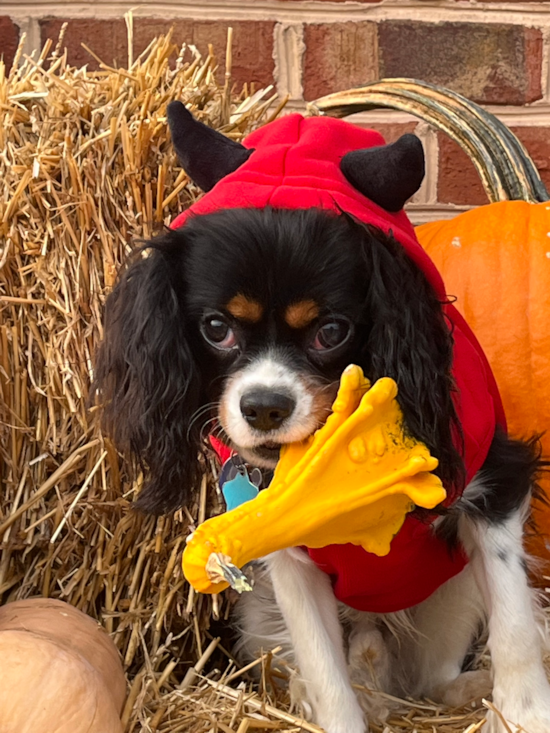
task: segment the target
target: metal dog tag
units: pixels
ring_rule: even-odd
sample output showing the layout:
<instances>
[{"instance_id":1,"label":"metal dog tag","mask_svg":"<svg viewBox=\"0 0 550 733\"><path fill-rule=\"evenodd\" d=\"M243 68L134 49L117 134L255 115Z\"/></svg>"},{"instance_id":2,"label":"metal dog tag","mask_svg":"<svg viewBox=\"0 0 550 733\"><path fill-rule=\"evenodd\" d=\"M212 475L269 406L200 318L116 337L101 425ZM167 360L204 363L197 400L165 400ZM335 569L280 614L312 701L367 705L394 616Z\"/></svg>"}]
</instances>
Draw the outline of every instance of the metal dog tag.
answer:
<instances>
[{"instance_id":1,"label":"metal dog tag","mask_svg":"<svg viewBox=\"0 0 550 733\"><path fill-rule=\"evenodd\" d=\"M222 468L219 480L219 484L226 502L226 510L231 511L242 504L255 498L258 494L262 479L262 475L259 469L253 468L249 476L247 467L239 456L233 456L226 461Z\"/></svg>"}]
</instances>

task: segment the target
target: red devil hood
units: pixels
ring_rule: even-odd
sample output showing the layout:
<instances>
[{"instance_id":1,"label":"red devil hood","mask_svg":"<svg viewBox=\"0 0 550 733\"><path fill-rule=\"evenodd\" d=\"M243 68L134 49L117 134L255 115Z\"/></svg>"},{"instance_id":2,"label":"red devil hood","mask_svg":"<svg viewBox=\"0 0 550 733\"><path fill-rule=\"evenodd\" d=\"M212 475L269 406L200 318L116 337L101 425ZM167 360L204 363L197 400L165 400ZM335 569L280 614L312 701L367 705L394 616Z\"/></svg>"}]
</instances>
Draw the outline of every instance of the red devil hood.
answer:
<instances>
[{"instance_id":1,"label":"red devil hood","mask_svg":"<svg viewBox=\"0 0 550 733\"><path fill-rule=\"evenodd\" d=\"M357 190L342 173L341 164L343 157L352 151L376 148L385 144L380 134L337 119L318 117L306 118L294 113L267 125L246 138L240 166L224 177L207 193L173 222L173 228L182 227L190 216L206 214L225 208L265 208L300 209L314 207L339 214L345 212L394 236L403 246L410 257L425 274L443 304L448 300L441 276L417 240L413 227L403 210L392 213L378 205ZM463 568L466 558L460 553L452 556L426 525L409 516L402 529L393 541L390 555L379 559L352 545L331 546L309 552L316 564L331 576L337 598L356 608L367 611L387 612L409 607L427 598L436 588ZM463 440L457 442L464 458L467 482L471 480L486 458L497 423L505 425L504 414L495 381L481 347L461 315L450 305L443 305L454 340L453 373L456 385L455 404L463 431ZM463 487L447 487L449 504L456 499Z\"/></svg>"},{"instance_id":2,"label":"red devil hood","mask_svg":"<svg viewBox=\"0 0 550 733\"><path fill-rule=\"evenodd\" d=\"M386 143L377 131L363 129L341 120L322 117L305 118L298 114L292 114L275 121L257 130L244 140L244 147L255 152L236 171L226 176L190 208L175 219L173 229L182 226L190 215L211 213L223 208L263 208L267 206L289 209L317 208L338 213L344 211L364 222L378 227L388 234L390 230L406 249L409 255L425 273L441 300L445 297L444 285L437 270L418 242L411 224L403 210L391 213L372 202L351 185L342 172L340 166L342 158L351 151L378 147Z\"/></svg>"}]
</instances>

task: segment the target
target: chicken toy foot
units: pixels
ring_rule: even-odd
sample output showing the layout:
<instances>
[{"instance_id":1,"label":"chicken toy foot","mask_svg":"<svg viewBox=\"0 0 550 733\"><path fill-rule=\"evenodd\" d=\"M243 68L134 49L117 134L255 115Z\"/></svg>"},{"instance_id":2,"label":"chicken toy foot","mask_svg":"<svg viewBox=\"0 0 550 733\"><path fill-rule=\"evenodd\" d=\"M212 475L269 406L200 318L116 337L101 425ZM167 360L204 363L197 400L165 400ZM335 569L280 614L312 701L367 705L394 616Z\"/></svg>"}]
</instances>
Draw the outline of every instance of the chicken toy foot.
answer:
<instances>
[{"instance_id":1,"label":"chicken toy foot","mask_svg":"<svg viewBox=\"0 0 550 733\"><path fill-rule=\"evenodd\" d=\"M391 541L401 527L408 513L416 506L432 509L445 499L446 493L439 478L432 473L438 463L425 446L407 435L403 426L403 415L396 400L397 386L391 378L382 378L371 387L359 366L351 365L344 371L332 412L323 427L307 440L284 447L271 484L256 497L225 513L203 522L188 539L183 556L183 569L186 578L198 592L217 593L230 585L240 592L252 587L240 569L247 563L281 549L299 546L318 548L333 544L353 543L379 556L388 554Z\"/></svg>"}]
</instances>

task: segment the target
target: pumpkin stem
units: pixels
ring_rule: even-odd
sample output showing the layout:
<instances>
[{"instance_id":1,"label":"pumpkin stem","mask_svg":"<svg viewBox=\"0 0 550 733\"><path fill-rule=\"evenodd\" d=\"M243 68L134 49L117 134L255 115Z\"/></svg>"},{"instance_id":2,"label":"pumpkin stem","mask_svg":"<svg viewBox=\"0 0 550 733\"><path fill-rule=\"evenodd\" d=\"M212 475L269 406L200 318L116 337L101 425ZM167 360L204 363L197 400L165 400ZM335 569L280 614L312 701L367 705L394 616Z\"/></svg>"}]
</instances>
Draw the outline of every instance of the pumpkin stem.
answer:
<instances>
[{"instance_id":1,"label":"pumpkin stem","mask_svg":"<svg viewBox=\"0 0 550 733\"><path fill-rule=\"evenodd\" d=\"M310 113L341 117L361 111L383 108L397 109L417 116L445 133L459 145L470 157L479 175L490 202L509 200L523 200L534 203L548 201L550 197L530 156L513 132L500 120L477 104L457 93L442 87L411 79L385 79L362 87L328 95L309 104Z\"/></svg>"}]
</instances>

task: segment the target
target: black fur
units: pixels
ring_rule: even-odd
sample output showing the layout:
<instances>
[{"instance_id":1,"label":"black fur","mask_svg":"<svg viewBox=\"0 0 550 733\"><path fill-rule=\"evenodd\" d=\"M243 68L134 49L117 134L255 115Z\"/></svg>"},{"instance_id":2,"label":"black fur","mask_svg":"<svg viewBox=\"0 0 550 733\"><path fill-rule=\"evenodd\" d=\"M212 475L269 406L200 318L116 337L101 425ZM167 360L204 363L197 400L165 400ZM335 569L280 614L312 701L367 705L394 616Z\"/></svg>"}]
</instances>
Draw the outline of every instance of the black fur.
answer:
<instances>
[{"instance_id":1,"label":"black fur","mask_svg":"<svg viewBox=\"0 0 550 733\"><path fill-rule=\"evenodd\" d=\"M149 256L143 259L141 249L123 273L107 302L105 312L105 337L98 354L92 393L97 393L104 406L103 425L121 449L134 456L145 473L145 483L137 504L138 508L148 512L162 513L173 510L185 503L197 476L197 438L189 428L189 416L198 406L200 398L200 376L190 347L187 325L182 315L182 282L178 271L181 254L180 243L167 236L149 243Z\"/></svg>"},{"instance_id":2,"label":"black fur","mask_svg":"<svg viewBox=\"0 0 550 733\"><path fill-rule=\"evenodd\" d=\"M541 458L541 447L539 435L523 441L510 438L501 428L497 428L485 461L471 489L450 508L438 526L438 534L446 539L450 547L455 547L458 542L458 524L461 516L467 516L493 525L502 523L523 507L528 508L528 500L532 496L546 503L538 482L543 471L547 470L549 464ZM508 558L499 556L503 562L507 562Z\"/></svg>"},{"instance_id":3,"label":"black fur","mask_svg":"<svg viewBox=\"0 0 550 733\"><path fill-rule=\"evenodd\" d=\"M197 477L197 459L206 422L216 410L205 409L203 423L196 419L200 408L218 400L226 378L265 350L276 347L290 366L327 384L337 382L344 366L357 362L371 380L387 375L396 379L407 428L413 436L425 442L440 462L440 473L447 486L461 486L463 473L461 460L451 437L459 428L452 400L452 340L440 304L422 272L409 259L394 238L343 215L337 216L314 210L232 210L191 218L181 230L170 232L146 245L150 256L143 258L141 251L123 274L107 302L104 341L99 350L94 388L105 406L104 426L120 446L134 455L146 470L146 484L137 504L146 511L166 512L184 504ZM308 297L319 303L323 312L345 316L354 324L354 336L345 347L328 356L311 356L304 347L314 328L291 329L280 315L289 304ZM233 355L220 354L207 346L199 331L200 318L209 310L222 310L237 292L258 300L265 309L260 324L238 325L244 347Z\"/></svg>"},{"instance_id":4,"label":"black fur","mask_svg":"<svg viewBox=\"0 0 550 733\"><path fill-rule=\"evenodd\" d=\"M537 481L545 465L541 458L541 448L538 436L525 441L514 440L506 435L501 429L497 429L487 457L478 475L483 484L483 491L465 502L464 509L467 514L475 518L481 518L492 524L500 524L522 507L533 492L539 493Z\"/></svg>"},{"instance_id":5,"label":"black fur","mask_svg":"<svg viewBox=\"0 0 550 733\"><path fill-rule=\"evenodd\" d=\"M397 382L399 390L398 400L403 411L406 425L412 435L425 443L440 463L437 472L450 491L457 492L463 489L464 474L462 460L453 442L453 432L461 441L461 430L452 399L454 385L451 374L453 343L440 303L424 275L406 254L403 248L394 238L369 227L370 237L363 238L363 253L365 269L371 275L364 311L373 322L363 346L360 364L371 380L386 376L391 377Z\"/></svg>"}]
</instances>

